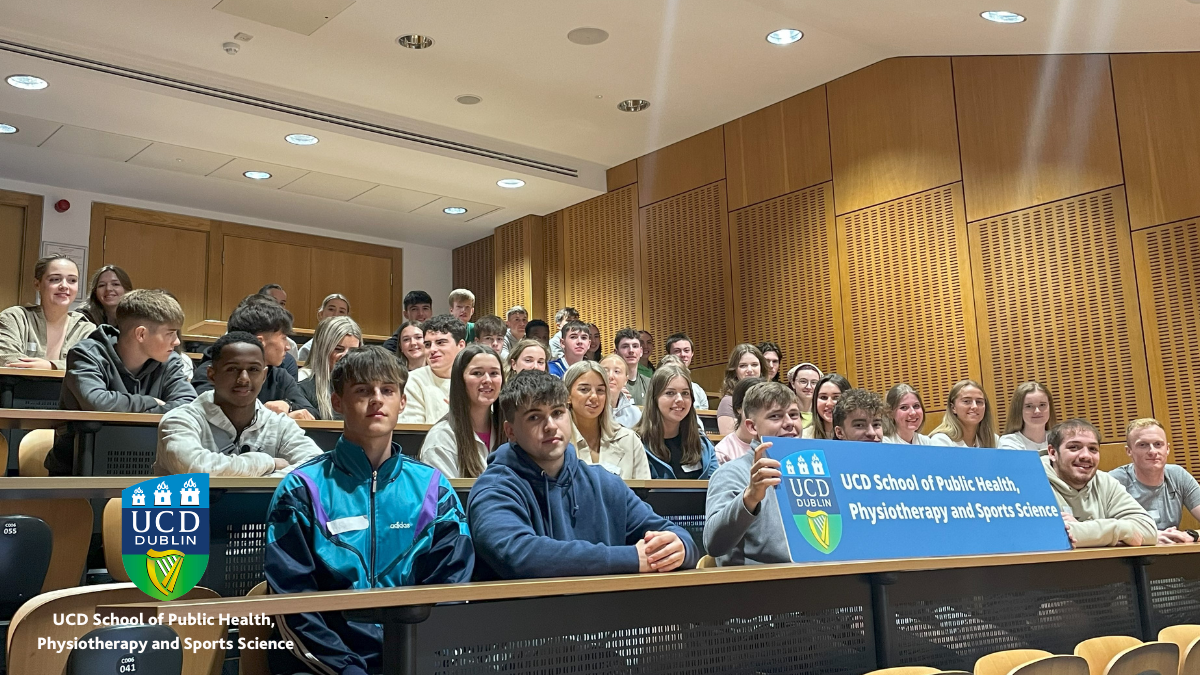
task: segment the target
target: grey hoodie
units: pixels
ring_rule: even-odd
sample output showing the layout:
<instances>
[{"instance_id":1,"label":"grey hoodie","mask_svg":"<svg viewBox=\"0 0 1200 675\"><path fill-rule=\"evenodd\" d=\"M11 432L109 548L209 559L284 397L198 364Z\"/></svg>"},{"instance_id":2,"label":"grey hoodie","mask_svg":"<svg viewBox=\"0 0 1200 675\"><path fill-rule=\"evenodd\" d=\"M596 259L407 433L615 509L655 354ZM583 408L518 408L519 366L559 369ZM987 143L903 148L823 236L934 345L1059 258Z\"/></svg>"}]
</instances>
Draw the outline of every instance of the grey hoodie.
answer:
<instances>
[{"instance_id":1,"label":"grey hoodie","mask_svg":"<svg viewBox=\"0 0 1200 675\"><path fill-rule=\"evenodd\" d=\"M1071 514L1080 522L1072 526L1070 530L1079 548L1114 546L1119 544L1156 546L1158 532L1155 522L1119 482L1106 472L1097 470L1094 476L1082 490L1075 490L1060 479L1048 455L1041 459L1061 512Z\"/></svg>"},{"instance_id":2,"label":"grey hoodie","mask_svg":"<svg viewBox=\"0 0 1200 675\"><path fill-rule=\"evenodd\" d=\"M754 453L750 452L720 466L709 480L706 501L706 518L703 531L705 549L715 558L720 566L792 562L774 487L768 490L764 499L753 513L747 510L741 496L750 483L750 471L755 460Z\"/></svg>"}]
</instances>

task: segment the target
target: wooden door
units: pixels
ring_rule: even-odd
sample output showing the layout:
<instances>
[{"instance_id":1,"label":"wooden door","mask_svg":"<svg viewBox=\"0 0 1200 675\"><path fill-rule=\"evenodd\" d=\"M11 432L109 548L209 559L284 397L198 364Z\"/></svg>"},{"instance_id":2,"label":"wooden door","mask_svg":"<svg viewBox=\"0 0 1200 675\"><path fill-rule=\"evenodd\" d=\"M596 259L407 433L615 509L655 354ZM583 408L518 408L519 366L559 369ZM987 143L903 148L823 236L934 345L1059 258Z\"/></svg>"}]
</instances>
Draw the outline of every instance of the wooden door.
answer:
<instances>
[{"instance_id":1,"label":"wooden door","mask_svg":"<svg viewBox=\"0 0 1200 675\"><path fill-rule=\"evenodd\" d=\"M4 308L18 304L22 272L22 262L23 240L26 217L26 207L0 204L0 240L6 243L0 250L0 307ZM86 291L80 290L81 295Z\"/></svg>"},{"instance_id":2,"label":"wooden door","mask_svg":"<svg viewBox=\"0 0 1200 675\"><path fill-rule=\"evenodd\" d=\"M108 218L105 221L102 264L114 264L126 270L136 288L159 288L172 292L180 303L186 315L185 327L205 318L205 306L207 286L208 231ZM87 289L81 289L82 296Z\"/></svg>"},{"instance_id":3,"label":"wooden door","mask_svg":"<svg viewBox=\"0 0 1200 675\"><path fill-rule=\"evenodd\" d=\"M350 300L352 317L356 320L365 334L389 335L395 327L391 316L392 298L392 259L388 257L378 257L333 250L313 248L311 252L311 308L306 313L306 320L314 321L318 303L331 293L341 293Z\"/></svg>"},{"instance_id":4,"label":"wooden door","mask_svg":"<svg viewBox=\"0 0 1200 675\"><path fill-rule=\"evenodd\" d=\"M222 317L227 318L229 314L245 296L255 293L265 284L276 283L283 287L288 295L287 307L295 317L294 326L300 328L315 328L315 302L310 293L310 247L257 239L225 235L223 239Z\"/></svg>"}]
</instances>

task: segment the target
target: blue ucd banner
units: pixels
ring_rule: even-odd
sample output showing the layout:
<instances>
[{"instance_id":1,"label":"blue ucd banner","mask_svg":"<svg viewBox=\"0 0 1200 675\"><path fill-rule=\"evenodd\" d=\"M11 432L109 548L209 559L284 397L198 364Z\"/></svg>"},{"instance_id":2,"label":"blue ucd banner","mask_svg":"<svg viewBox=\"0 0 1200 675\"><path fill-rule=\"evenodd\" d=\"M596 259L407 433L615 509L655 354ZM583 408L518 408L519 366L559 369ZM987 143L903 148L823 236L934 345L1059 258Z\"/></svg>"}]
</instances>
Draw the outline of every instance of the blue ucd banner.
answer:
<instances>
[{"instance_id":1,"label":"blue ucd banner","mask_svg":"<svg viewBox=\"0 0 1200 675\"><path fill-rule=\"evenodd\" d=\"M170 600L180 597L198 584L206 569L209 555L209 473L195 473L152 478L122 490L122 557L125 569L132 582L151 597L161 600Z\"/></svg>"},{"instance_id":2,"label":"blue ucd banner","mask_svg":"<svg viewBox=\"0 0 1200 675\"><path fill-rule=\"evenodd\" d=\"M878 559L1066 550L1070 548L1064 524L1038 454L1030 451L954 448L800 439L768 438L773 443L767 454L781 463L782 482L775 488L793 562Z\"/></svg>"}]
</instances>

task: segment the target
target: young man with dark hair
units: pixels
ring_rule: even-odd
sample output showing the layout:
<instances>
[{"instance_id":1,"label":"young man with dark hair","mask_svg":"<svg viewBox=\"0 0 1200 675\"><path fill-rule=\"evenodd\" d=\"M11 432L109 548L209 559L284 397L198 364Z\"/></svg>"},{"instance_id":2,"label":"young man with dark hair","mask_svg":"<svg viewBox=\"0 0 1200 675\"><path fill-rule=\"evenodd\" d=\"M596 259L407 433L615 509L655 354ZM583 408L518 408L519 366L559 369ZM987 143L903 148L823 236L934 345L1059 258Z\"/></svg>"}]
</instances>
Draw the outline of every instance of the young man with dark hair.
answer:
<instances>
[{"instance_id":1,"label":"young man with dark hair","mask_svg":"<svg viewBox=\"0 0 1200 675\"><path fill-rule=\"evenodd\" d=\"M835 405L832 415L834 438L838 440L866 442L883 442L883 418L886 410L882 400L876 393L863 389L850 389L843 393Z\"/></svg>"},{"instance_id":2,"label":"young man with dark hair","mask_svg":"<svg viewBox=\"0 0 1200 675\"><path fill-rule=\"evenodd\" d=\"M506 327L500 317L493 315L485 315L475 322L475 331L474 342L489 346L499 355L503 349L504 344Z\"/></svg>"},{"instance_id":3,"label":"young man with dark hair","mask_svg":"<svg viewBox=\"0 0 1200 675\"><path fill-rule=\"evenodd\" d=\"M643 406L649 387L650 378L639 371L639 364L642 354L642 347L638 331L628 327L618 331L614 337L615 352L621 356L626 363L629 375L626 387L636 405Z\"/></svg>"},{"instance_id":4,"label":"young man with dark hair","mask_svg":"<svg viewBox=\"0 0 1200 675\"><path fill-rule=\"evenodd\" d=\"M462 321L451 315L445 314L434 317L423 324L424 339L428 364L409 373L407 388L407 405L401 417L400 422L414 424L436 424L449 410L450 377L456 355L465 347L466 326Z\"/></svg>"},{"instance_id":5,"label":"young man with dark hair","mask_svg":"<svg viewBox=\"0 0 1200 675\"><path fill-rule=\"evenodd\" d=\"M1179 530L1184 510L1200 518L1200 484L1183 466L1168 462L1171 450L1164 425L1152 417L1132 420L1127 427L1125 449L1132 462L1111 471L1110 475L1124 486L1126 490L1155 520L1159 531L1158 544L1195 543L1200 540L1200 534L1195 530Z\"/></svg>"},{"instance_id":6,"label":"young man with dark hair","mask_svg":"<svg viewBox=\"0 0 1200 675\"><path fill-rule=\"evenodd\" d=\"M568 440L572 432L567 390L562 381L539 369L518 372L502 388L499 403L504 421L503 428L509 442L497 449L484 473L477 480L468 497L468 513L477 548L477 579L506 579L632 573L664 572L694 567L699 554L689 534L658 515L631 491L620 478L601 466L582 463Z\"/></svg>"},{"instance_id":7,"label":"young man with dark hair","mask_svg":"<svg viewBox=\"0 0 1200 675\"><path fill-rule=\"evenodd\" d=\"M547 344L550 338L550 333L548 324L544 320L538 319L532 319L526 325L526 334L528 338L540 341L543 345Z\"/></svg>"},{"instance_id":8,"label":"young man with dark hair","mask_svg":"<svg viewBox=\"0 0 1200 675\"><path fill-rule=\"evenodd\" d=\"M138 413L163 413L193 400L197 396L187 377L183 362L184 356L174 351L179 342L179 332L185 319L183 310L175 299L162 290L138 289L127 292L121 299L116 310L116 326L102 324L88 337L75 344L67 353L65 375L60 395L59 408L63 410ZM50 475L70 475L74 472L75 435L68 424L56 428L54 445L43 462Z\"/></svg>"},{"instance_id":9,"label":"young man with dark hair","mask_svg":"<svg viewBox=\"0 0 1200 675\"><path fill-rule=\"evenodd\" d=\"M528 322L528 313L524 307L517 305L509 309L506 314L505 321L507 329L503 346L500 353L502 362L506 361L509 353L525 335Z\"/></svg>"},{"instance_id":10,"label":"young man with dark hair","mask_svg":"<svg viewBox=\"0 0 1200 675\"><path fill-rule=\"evenodd\" d=\"M292 330L292 315L276 302L261 296L247 296L231 314L227 323L227 332L245 332L255 335L263 345L268 368L267 375L258 397L270 411L288 415L297 420L311 420L316 418L317 412L310 404L293 377L279 367L285 358L287 334ZM206 353L206 359L195 369L192 382L197 392L202 393L212 388L212 384L208 381L208 368L211 362L211 348Z\"/></svg>"},{"instance_id":11,"label":"young man with dark hair","mask_svg":"<svg viewBox=\"0 0 1200 675\"><path fill-rule=\"evenodd\" d=\"M1117 480L1105 472L1099 470L1101 435L1098 429L1086 419L1072 419L1056 425L1047 436L1047 455L1041 459L1073 544L1077 547L1090 547L1155 545L1159 533L1154 520Z\"/></svg>"},{"instance_id":12,"label":"young man with dark hair","mask_svg":"<svg viewBox=\"0 0 1200 675\"><path fill-rule=\"evenodd\" d=\"M556 359L561 358L563 354L563 350L561 342L562 337L560 331L569 321L579 321L580 317L578 311L572 307L564 307L555 313L556 330L553 336L549 339L550 359Z\"/></svg>"},{"instance_id":13,"label":"young man with dark hair","mask_svg":"<svg viewBox=\"0 0 1200 675\"><path fill-rule=\"evenodd\" d=\"M570 366L582 361L590 346L590 332L587 325L579 321L569 321L561 328L560 337L563 350L563 356L547 364L549 374L562 379L566 371Z\"/></svg>"},{"instance_id":14,"label":"young man with dark hair","mask_svg":"<svg viewBox=\"0 0 1200 675\"><path fill-rule=\"evenodd\" d=\"M244 331L224 334L213 346L206 376L212 387L194 400L167 413L159 423L157 453L153 470L155 474L206 473L215 476L265 476L285 472L321 453L320 449L290 417L272 412L257 398L268 372L263 345L256 336Z\"/></svg>"},{"instance_id":15,"label":"young man with dark hair","mask_svg":"<svg viewBox=\"0 0 1200 675\"><path fill-rule=\"evenodd\" d=\"M648 378L652 377L655 370L655 366L650 360L650 356L654 350L654 339L652 334L647 331L641 330L637 332L642 349L642 355L638 363L638 371L640 375L644 375Z\"/></svg>"},{"instance_id":16,"label":"young man with dark hair","mask_svg":"<svg viewBox=\"0 0 1200 675\"><path fill-rule=\"evenodd\" d=\"M336 364L331 374L333 408L344 417L344 432L334 449L296 468L279 482L269 509L264 571L272 594L458 583L470 581L475 556L463 509L449 481L436 470L405 455L392 438L398 415L405 405L406 370L394 355L379 346L352 350ZM311 672L356 675L379 672L382 665L382 629L376 624L347 621L340 611L276 616L278 637L292 642L292 648L269 651L271 673Z\"/></svg>"},{"instance_id":17,"label":"young man with dark hair","mask_svg":"<svg viewBox=\"0 0 1200 675\"><path fill-rule=\"evenodd\" d=\"M272 298L282 307L287 308L287 293L280 284L271 283L263 286L256 294L259 295Z\"/></svg>"},{"instance_id":18,"label":"young man with dark hair","mask_svg":"<svg viewBox=\"0 0 1200 675\"><path fill-rule=\"evenodd\" d=\"M690 337L684 333L676 333L669 337L665 346L666 355L672 355L678 357L686 368L690 369L694 354L694 345ZM699 383L692 382L693 406L698 410L709 410L709 403L707 394Z\"/></svg>"},{"instance_id":19,"label":"young man with dark hair","mask_svg":"<svg viewBox=\"0 0 1200 675\"><path fill-rule=\"evenodd\" d=\"M299 347L291 337L286 336L287 352L280 367L291 375L294 379L298 379L299 366L294 355L299 353ZM286 292L280 284L271 283L263 286L255 295L273 300L286 309L288 297Z\"/></svg>"},{"instance_id":20,"label":"young man with dark hair","mask_svg":"<svg viewBox=\"0 0 1200 675\"><path fill-rule=\"evenodd\" d=\"M413 290L404 295L402 315L405 321L415 321L422 323L433 317L432 298L425 290ZM397 354L400 340L401 327L398 327L392 336L388 338L383 345L384 349ZM400 321L402 326L404 321Z\"/></svg>"}]
</instances>

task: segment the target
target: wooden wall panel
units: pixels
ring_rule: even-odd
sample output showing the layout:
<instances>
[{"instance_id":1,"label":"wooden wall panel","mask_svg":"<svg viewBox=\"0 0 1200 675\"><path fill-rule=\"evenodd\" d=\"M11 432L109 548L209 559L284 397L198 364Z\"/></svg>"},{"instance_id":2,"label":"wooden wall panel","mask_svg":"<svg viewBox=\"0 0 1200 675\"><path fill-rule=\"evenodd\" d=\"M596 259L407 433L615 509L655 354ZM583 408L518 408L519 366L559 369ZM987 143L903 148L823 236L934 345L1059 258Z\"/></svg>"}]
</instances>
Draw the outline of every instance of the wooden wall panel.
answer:
<instances>
[{"instance_id":1,"label":"wooden wall panel","mask_svg":"<svg viewBox=\"0 0 1200 675\"><path fill-rule=\"evenodd\" d=\"M477 297L473 318L495 313L495 277L493 236L489 236L454 249L452 256L452 275L454 288L464 288L470 290ZM435 298L435 314L442 311L437 306L438 299Z\"/></svg>"},{"instance_id":2,"label":"wooden wall panel","mask_svg":"<svg viewBox=\"0 0 1200 675\"><path fill-rule=\"evenodd\" d=\"M832 164L837 212L841 214L893 200L960 180L960 164L950 57L917 57L885 60L827 84Z\"/></svg>"},{"instance_id":3,"label":"wooden wall panel","mask_svg":"<svg viewBox=\"0 0 1200 675\"><path fill-rule=\"evenodd\" d=\"M1196 111L1200 109L1200 53L1115 54L1110 56L1131 225L1136 229L1200 216L1200 125L1196 125Z\"/></svg>"},{"instance_id":4,"label":"wooden wall panel","mask_svg":"<svg viewBox=\"0 0 1200 675\"><path fill-rule=\"evenodd\" d=\"M636 185L619 189L562 210L562 231L567 271L563 304L575 307L584 321L596 323L609 346L604 351L610 351L612 336L621 328L638 326L641 313L640 254L636 232L638 189ZM547 319L553 328L553 315ZM548 305L548 314L553 314Z\"/></svg>"},{"instance_id":5,"label":"wooden wall panel","mask_svg":"<svg viewBox=\"0 0 1200 675\"><path fill-rule=\"evenodd\" d=\"M661 348L669 335L683 331L692 338L695 349L692 365L698 368L725 363L732 347L732 323L716 317L713 306L729 307L730 287L726 274L729 267L729 253L725 185L723 180L640 209L643 240L644 280L647 328ZM681 269L690 271L685 280L680 274ZM656 361L660 354L651 356Z\"/></svg>"},{"instance_id":6,"label":"wooden wall panel","mask_svg":"<svg viewBox=\"0 0 1200 675\"><path fill-rule=\"evenodd\" d=\"M827 183L730 213L733 307L731 321L736 327L736 341L757 343L768 339L778 343L784 353L783 374L795 363L806 361L815 363L826 372L836 371L841 344L841 326L835 314L835 304L840 304L838 296L839 278L833 200L833 184Z\"/></svg>"},{"instance_id":7,"label":"wooden wall panel","mask_svg":"<svg viewBox=\"0 0 1200 675\"><path fill-rule=\"evenodd\" d=\"M1119 185L1123 179L1108 55L954 57L953 64L965 200L969 222Z\"/></svg>"},{"instance_id":8,"label":"wooden wall panel","mask_svg":"<svg viewBox=\"0 0 1200 675\"><path fill-rule=\"evenodd\" d=\"M186 314L185 327L206 318L206 303L209 285L207 252L210 232L111 218L101 221L102 243L99 265L116 264L127 271L136 288L161 288L172 291Z\"/></svg>"},{"instance_id":9,"label":"wooden wall panel","mask_svg":"<svg viewBox=\"0 0 1200 675\"><path fill-rule=\"evenodd\" d=\"M1098 425L1106 442L1123 441L1126 422L1150 411L1150 396L1123 189L1114 188L971 224L969 228L984 386L989 388L1001 424L1014 388L1023 381L1034 380L1044 383L1055 396L1059 419L1083 417Z\"/></svg>"},{"instance_id":10,"label":"wooden wall panel","mask_svg":"<svg viewBox=\"0 0 1200 675\"><path fill-rule=\"evenodd\" d=\"M855 386L883 393L898 382L907 382L919 391L931 411L943 410L946 393L954 382L969 376L979 378L979 365L961 184L954 184L839 217L837 224L848 375Z\"/></svg>"},{"instance_id":11,"label":"wooden wall panel","mask_svg":"<svg viewBox=\"0 0 1200 675\"><path fill-rule=\"evenodd\" d=\"M636 159L640 207L671 197L725 178L724 142L722 128L717 127Z\"/></svg>"},{"instance_id":12,"label":"wooden wall panel","mask_svg":"<svg viewBox=\"0 0 1200 675\"><path fill-rule=\"evenodd\" d=\"M389 335L401 321L398 313L393 319L391 298L396 286L390 257L371 256L341 251L310 249L310 305L302 307L289 300L289 307L296 317L297 326L315 328L318 304L330 293L341 293L351 301L352 316L366 335Z\"/></svg>"},{"instance_id":13,"label":"wooden wall panel","mask_svg":"<svg viewBox=\"0 0 1200 675\"><path fill-rule=\"evenodd\" d=\"M1133 233L1138 289L1142 303L1142 316L1155 416L1167 427L1176 463L1183 465L1194 475L1200 476L1200 372L1200 220L1192 220L1151 228Z\"/></svg>"},{"instance_id":14,"label":"wooden wall panel","mask_svg":"<svg viewBox=\"0 0 1200 675\"><path fill-rule=\"evenodd\" d=\"M543 230L543 217L530 215L499 227L494 232L496 313L503 318L508 309L517 305L524 307L532 318L545 315L545 286Z\"/></svg>"},{"instance_id":15,"label":"wooden wall panel","mask_svg":"<svg viewBox=\"0 0 1200 675\"><path fill-rule=\"evenodd\" d=\"M541 314L531 314L530 318L542 318L553 326L553 314L565 306L565 288L566 256L564 243L562 210L544 216L542 232L543 252L543 266L545 279L543 309Z\"/></svg>"},{"instance_id":16,"label":"wooden wall panel","mask_svg":"<svg viewBox=\"0 0 1200 675\"><path fill-rule=\"evenodd\" d=\"M637 160L634 159L613 167L607 170L606 175L607 191L613 191L631 185L638 182L637 165Z\"/></svg>"},{"instance_id":17,"label":"wooden wall panel","mask_svg":"<svg viewBox=\"0 0 1200 675\"><path fill-rule=\"evenodd\" d=\"M292 244L233 236L223 236L223 258L224 272L222 280L222 316L227 317L246 296L255 293L267 283L277 283L287 292L287 307L293 314L295 327L315 328L316 318L312 309L321 298L313 300L311 292L311 248Z\"/></svg>"},{"instance_id":18,"label":"wooden wall panel","mask_svg":"<svg viewBox=\"0 0 1200 675\"><path fill-rule=\"evenodd\" d=\"M729 208L733 210L831 180L832 176L829 152L828 118L825 86L820 86L728 123L724 127Z\"/></svg>"},{"instance_id":19,"label":"wooden wall panel","mask_svg":"<svg viewBox=\"0 0 1200 675\"><path fill-rule=\"evenodd\" d=\"M41 255L42 225L44 198L39 195L0 190L0 210L15 209L20 213L8 212L9 222L2 241L7 242L9 249L4 258L7 306L19 304L33 304L36 300L36 282L33 278L33 269ZM97 254L90 252L82 273L89 278L91 270L99 268L93 262ZM87 279L82 279L78 296L85 299L87 294Z\"/></svg>"}]
</instances>

